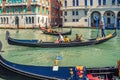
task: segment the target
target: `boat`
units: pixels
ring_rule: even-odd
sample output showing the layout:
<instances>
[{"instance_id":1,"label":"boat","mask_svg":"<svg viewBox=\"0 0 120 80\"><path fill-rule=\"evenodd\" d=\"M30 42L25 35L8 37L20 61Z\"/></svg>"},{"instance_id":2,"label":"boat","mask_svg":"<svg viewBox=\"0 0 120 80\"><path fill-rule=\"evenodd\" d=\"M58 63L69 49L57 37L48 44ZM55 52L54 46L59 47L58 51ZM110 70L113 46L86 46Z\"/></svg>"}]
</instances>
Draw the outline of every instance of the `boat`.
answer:
<instances>
[{"instance_id":1,"label":"boat","mask_svg":"<svg viewBox=\"0 0 120 80\"><path fill-rule=\"evenodd\" d=\"M52 35L57 36L59 36L59 34L64 35L71 35L72 33L72 28L70 28L70 31L66 32L60 32L52 30L51 32L47 32L49 31L47 29L43 30L41 30L43 33L44 34Z\"/></svg>"},{"instance_id":2,"label":"boat","mask_svg":"<svg viewBox=\"0 0 120 80\"><path fill-rule=\"evenodd\" d=\"M11 62L5 59L0 55L0 66L1 66L6 69L14 73L15 73L28 77L34 78L36 80L36 79L39 80L37 79L44 80L87 80L86 77L86 68L83 66L78 66L74 67L68 66L70 67L65 67L55 66L57 65L53 66L41 66L27 65L19 64Z\"/></svg>"},{"instance_id":3,"label":"boat","mask_svg":"<svg viewBox=\"0 0 120 80\"><path fill-rule=\"evenodd\" d=\"M2 68L12 72L13 73L27 77L32 78L36 80L36 79L39 80L39 79L42 80L112 80L114 76L115 77L116 76L117 78L118 74L118 68L116 67L107 67L91 68L87 68L84 66L64 66L66 67L62 66L55 65L53 66L39 66L29 65L14 63L10 61L7 60L0 55L0 65ZM116 80L115 78L114 80Z\"/></svg>"},{"instance_id":4,"label":"boat","mask_svg":"<svg viewBox=\"0 0 120 80\"><path fill-rule=\"evenodd\" d=\"M15 39L10 37L10 34L7 30L6 35L6 37L8 44L13 45L23 46L34 47L49 48L65 47L72 47L85 46L94 45L98 44L103 43L116 36L117 34L116 30L114 30L116 31L111 34L106 35L104 38L101 38L89 39L85 41L76 41L64 42L60 43L50 42L44 42L41 40L34 39L30 40L23 39L25 40L21 39Z\"/></svg>"}]
</instances>

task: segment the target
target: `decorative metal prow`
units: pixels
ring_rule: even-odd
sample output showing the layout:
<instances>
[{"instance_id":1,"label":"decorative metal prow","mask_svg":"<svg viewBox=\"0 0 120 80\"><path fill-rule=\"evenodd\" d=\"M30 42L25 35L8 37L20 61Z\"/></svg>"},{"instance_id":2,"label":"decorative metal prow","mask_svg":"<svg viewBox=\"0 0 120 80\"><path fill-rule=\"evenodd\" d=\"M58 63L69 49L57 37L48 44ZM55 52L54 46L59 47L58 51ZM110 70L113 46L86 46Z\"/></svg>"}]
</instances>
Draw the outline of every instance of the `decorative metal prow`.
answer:
<instances>
[{"instance_id":1,"label":"decorative metal prow","mask_svg":"<svg viewBox=\"0 0 120 80\"><path fill-rule=\"evenodd\" d=\"M9 31L6 31L6 41L7 39L10 35Z\"/></svg>"}]
</instances>

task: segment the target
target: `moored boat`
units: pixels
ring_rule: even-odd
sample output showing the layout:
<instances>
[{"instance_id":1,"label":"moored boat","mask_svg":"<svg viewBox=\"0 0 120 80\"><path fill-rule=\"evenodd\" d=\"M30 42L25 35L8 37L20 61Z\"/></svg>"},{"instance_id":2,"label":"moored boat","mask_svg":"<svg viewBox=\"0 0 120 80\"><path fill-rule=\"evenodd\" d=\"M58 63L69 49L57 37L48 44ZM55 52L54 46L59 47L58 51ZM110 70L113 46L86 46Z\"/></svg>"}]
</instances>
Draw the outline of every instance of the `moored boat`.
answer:
<instances>
[{"instance_id":1,"label":"moored boat","mask_svg":"<svg viewBox=\"0 0 120 80\"><path fill-rule=\"evenodd\" d=\"M7 30L6 34L7 42L11 45L17 45L22 46L35 47L50 48L65 47L72 47L85 46L94 45L98 44L103 43L116 36L117 35L116 30L113 34L109 34L107 35L103 38L90 39L85 41L76 41L64 42L60 43L50 42L45 42L37 40L25 40L27 39L24 40L11 38L9 33Z\"/></svg>"}]
</instances>

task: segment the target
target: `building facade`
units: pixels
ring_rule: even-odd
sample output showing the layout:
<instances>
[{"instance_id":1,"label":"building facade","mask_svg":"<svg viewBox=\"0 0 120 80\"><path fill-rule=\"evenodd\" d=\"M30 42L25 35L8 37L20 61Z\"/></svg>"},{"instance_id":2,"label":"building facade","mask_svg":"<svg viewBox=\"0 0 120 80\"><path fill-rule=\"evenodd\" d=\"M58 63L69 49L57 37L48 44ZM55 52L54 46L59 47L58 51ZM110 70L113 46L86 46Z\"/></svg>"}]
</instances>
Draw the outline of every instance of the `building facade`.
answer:
<instances>
[{"instance_id":1,"label":"building facade","mask_svg":"<svg viewBox=\"0 0 120 80\"><path fill-rule=\"evenodd\" d=\"M61 25L62 24L62 20L61 15L62 17L62 11L60 9L62 5L60 0L50 0L50 6L51 4L50 8L50 12L48 13L50 13L49 18L49 22L52 27Z\"/></svg>"},{"instance_id":2,"label":"building facade","mask_svg":"<svg viewBox=\"0 0 120 80\"><path fill-rule=\"evenodd\" d=\"M63 26L67 26L80 27L92 27L90 26L94 27L99 26L97 25L101 22L99 21L103 21L106 28L112 28L118 26L116 27L120 28L120 0L64 0L62 3L63 7L61 9L63 12Z\"/></svg>"},{"instance_id":3,"label":"building facade","mask_svg":"<svg viewBox=\"0 0 120 80\"><path fill-rule=\"evenodd\" d=\"M54 15L51 15L51 13L53 14L57 14L51 9L54 8L50 6L55 5L59 3L55 2L54 2L54 0L0 0L0 28L33 28L41 26L47 26L45 25L50 26L51 24L51 22ZM55 3L51 3L53 2Z\"/></svg>"}]
</instances>

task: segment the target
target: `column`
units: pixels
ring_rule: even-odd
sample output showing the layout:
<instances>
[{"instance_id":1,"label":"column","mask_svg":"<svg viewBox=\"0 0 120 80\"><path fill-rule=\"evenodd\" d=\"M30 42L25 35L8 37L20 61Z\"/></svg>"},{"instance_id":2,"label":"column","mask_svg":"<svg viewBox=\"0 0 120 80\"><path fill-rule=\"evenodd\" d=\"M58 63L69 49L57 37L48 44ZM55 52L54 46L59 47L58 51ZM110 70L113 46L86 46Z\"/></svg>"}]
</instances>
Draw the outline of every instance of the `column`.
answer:
<instances>
[{"instance_id":1,"label":"column","mask_svg":"<svg viewBox=\"0 0 120 80\"><path fill-rule=\"evenodd\" d=\"M104 24L104 15L105 14L101 13L101 20Z\"/></svg>"},{"instance_id":2,"label":"column","mask_svg":"<svg viewBox=\"0 0 120 80\"><path fill-rule=\"evenodd\" d=\"M89 15L88 20L88 26L90 29L91 25L91 19Z\"/></svg>"},{"instance_id":3,"label":"column","mask_svg":"<svg viewBox=\"0 0 120 80\"><path fill-rule=\"evenodd\" d=\"M115 5L117 5L117 0L115 0Z\"/></svg>"},{"instance_id":4,"label":"column","mask_svg":"<svg viewBox=\"0 0 120 80\"><path fill-rule=\"evenodd\" d=\"M117 28L117 12L115 12L115 22L114 27Z\"/></svg>"}]
</instances>

